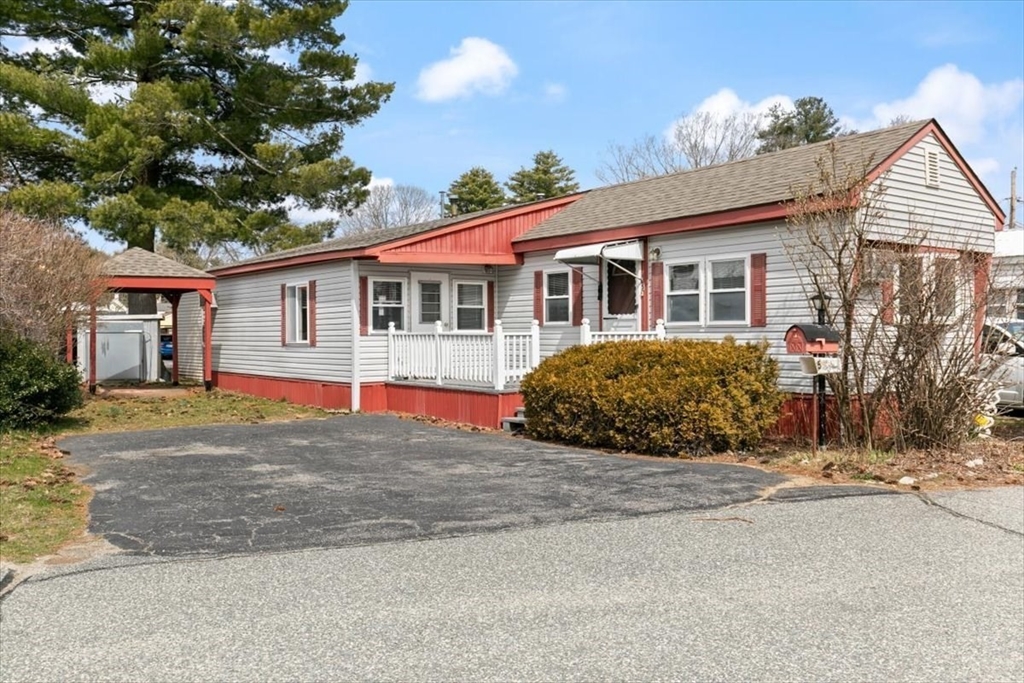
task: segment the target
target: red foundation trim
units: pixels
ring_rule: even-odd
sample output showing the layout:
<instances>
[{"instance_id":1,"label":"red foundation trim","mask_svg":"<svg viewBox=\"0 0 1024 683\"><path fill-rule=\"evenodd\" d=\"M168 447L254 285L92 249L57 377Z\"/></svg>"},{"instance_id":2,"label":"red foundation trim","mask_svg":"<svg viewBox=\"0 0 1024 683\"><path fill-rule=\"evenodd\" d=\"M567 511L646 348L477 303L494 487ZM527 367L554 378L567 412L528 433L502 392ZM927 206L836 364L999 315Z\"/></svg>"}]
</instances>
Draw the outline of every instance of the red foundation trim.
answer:
<instances>
[{"instance_id":1,"label":"red foundation trim","mask_svg":"<svg viewBox=\"0 0 1024 683\"><path fill-rule=\"evenodd\" d=\"M522 397L518 392L507 393L479 392L471 390L398 384L386 384L387 401L388 411L430 416L446 420L495 429L500 428L502 418L514 415L515 408L522 405Z\"/></svg>"},{"instance_id":2,"label":"red foundation trim","mask_svg":"<svg viewBox=\"0 0 1024 683\"><path fill-rule=\"evenodd\" d=\"M213 372L213 383L220 389L239 392L275 400L283 400L302 405L307 405L330 409L351 409L351 389L348 384L320 382L316 381L257 376L222 372Z\"/></svg>"}]
</instances>

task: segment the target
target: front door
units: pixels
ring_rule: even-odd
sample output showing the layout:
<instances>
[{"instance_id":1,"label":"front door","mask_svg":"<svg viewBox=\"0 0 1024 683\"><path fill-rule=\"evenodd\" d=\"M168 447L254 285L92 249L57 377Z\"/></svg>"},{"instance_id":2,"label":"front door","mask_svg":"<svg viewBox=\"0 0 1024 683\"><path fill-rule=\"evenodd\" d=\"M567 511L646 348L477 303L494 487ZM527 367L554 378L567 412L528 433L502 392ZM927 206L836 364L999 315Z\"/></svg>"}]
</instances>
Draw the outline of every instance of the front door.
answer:
<instances>
[{"instance_id":1,"label":"front door","mask_svg":"<svg viewBox=\"0 0 1024 683\"><path fill-rule=\"evenodd\" d=\"M449 275L441 273L412 273L413 312L412 332L433 332L435 328L435 322L440 320L445 330L449 330Z\"/></svg>"}]
</instances>

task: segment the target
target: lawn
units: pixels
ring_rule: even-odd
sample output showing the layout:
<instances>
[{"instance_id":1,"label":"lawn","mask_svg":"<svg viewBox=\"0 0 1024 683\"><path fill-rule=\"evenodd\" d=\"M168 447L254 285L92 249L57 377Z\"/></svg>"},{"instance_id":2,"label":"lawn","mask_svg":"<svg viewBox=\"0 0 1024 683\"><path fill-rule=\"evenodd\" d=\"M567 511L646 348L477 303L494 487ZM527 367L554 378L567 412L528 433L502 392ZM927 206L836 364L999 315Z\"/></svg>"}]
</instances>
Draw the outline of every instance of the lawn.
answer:
<instances>
[{"instance_id":1,"label":"lawn","mask_svg":"<svg viewBox=\"0 0 1024 683\"><path fill-rule=\"evenodd\" d=\"M227 392L194 390L177 396L88 397L84 406L53 425L36 429L0 433L0 559L16 563L24 563L53 552L84 531L87 521L87 506L91 491L77 480L75 473L63 462L63 455L54 445L54 439L70 434L153 429L211 424L239 424L323 417L329 414L317 409Z\"/></svg>"}]
</instances>

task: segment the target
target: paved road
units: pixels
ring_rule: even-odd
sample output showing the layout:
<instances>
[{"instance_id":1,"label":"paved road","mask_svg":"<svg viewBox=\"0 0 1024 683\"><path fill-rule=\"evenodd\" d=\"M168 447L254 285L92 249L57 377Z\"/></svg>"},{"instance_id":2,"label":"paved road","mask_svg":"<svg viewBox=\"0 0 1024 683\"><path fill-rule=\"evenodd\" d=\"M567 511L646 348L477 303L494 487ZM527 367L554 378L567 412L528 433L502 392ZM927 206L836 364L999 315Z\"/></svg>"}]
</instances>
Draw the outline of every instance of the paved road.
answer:
<instances>
[{"instance_id":1,"label":"paved road","mask_svg":"<svg viewBox=\"0 0 1024 683\"><path fill-rule=\"evenodd\" d=\"M306 549L481 533L591 519L605 519L676 510L710 509L755 499L763 489L785 481L783 477L746 467L650 459L628 459L489 434L454 431L388 416L358 415L325 420L246 426L221 426L68 438L59 445L71 452L71 461L91 470L86 480L97 492L91 506L91 530L125 550L156 555L204 555Z\"/></svg>"},{"instance_id":2,"label":"paved road","mask_svg":"<svg viewBox=\"0 0 1024 683\"><path fill-rule=\"evenodd\" d=\"M1024 525L1024 489L1004 489L994 492L958 494L938 501L956 508L955 514L911 495L859 497L742 506L716 512L673 512L600 522L581 522L457 538L278 554L254 554L225 558L134 558L149 564L83 572L23 583L0 604L0 680L271 681L321 680L600 681L698 680L717 681L1015 681L1024 680L1024 537L1006 526Z\"/></svg>"}]
</instances>

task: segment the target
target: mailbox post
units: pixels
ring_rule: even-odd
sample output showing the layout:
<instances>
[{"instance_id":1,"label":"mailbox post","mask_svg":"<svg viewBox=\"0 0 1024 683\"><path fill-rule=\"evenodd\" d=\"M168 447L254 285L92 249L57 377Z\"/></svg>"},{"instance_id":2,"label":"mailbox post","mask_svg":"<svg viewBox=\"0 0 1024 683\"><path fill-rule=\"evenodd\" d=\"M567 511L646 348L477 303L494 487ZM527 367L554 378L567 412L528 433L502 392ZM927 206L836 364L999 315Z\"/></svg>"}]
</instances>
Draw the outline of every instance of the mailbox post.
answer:
<instances>
[{"instance_id":1,"label":"mailbox post","mask_svg":"<svg viewBox=\"0 0 1024 683\"><path fill-rule=\"evenodd\" d=\"M812 443L822 446L826 443L825 375L840 372L838 355L840 338L837 331L825 324L799 324L791 326L786 333L785 338L788 353L801 354L801 368L804 373L813 376L812 385L815 401L817 437ZM819 319L823 318L823 312L819 312Z\"/></svg>"}]
</instances>

